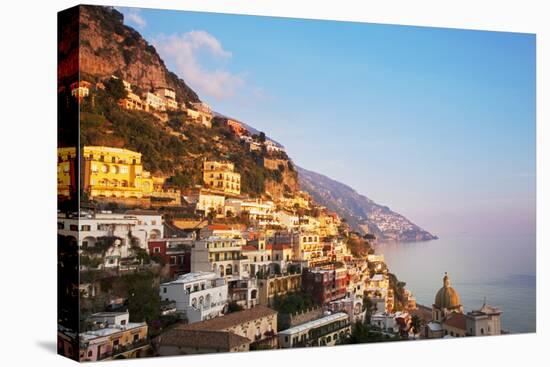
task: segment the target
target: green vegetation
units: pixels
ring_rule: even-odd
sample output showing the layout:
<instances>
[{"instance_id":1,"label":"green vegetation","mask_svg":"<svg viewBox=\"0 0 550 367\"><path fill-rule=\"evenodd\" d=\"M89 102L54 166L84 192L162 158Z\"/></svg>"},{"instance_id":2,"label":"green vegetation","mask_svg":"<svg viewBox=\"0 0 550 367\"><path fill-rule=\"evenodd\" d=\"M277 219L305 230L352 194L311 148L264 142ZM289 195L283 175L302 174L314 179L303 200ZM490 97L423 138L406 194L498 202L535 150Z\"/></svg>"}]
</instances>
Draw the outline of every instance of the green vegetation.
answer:
<instances>
[{"instance_id":1,"label":"green vegetation","mask_svg":"<svg viewBox=\"0 0 550 367\"><path fill-rule=\"evenodd\" d=\"M155 281L156 279L152 273L144 272L140 272L121 276L120 282L126 285L128 298L128 309L130 316L132 322L140 322L145 321L149 324L158 319L160 314L160 299L158 295L158 287L155 287Z\"/></svg>"},{"instance_id":2,"label":"green vegetation","mask_svg":"<svg viewBox=\"0 0 550 367\"><path fill-rule=\"evenodd\" d=\"M277 296L274 299L273 308L281 313L292 314L310 309L317 306L310 294L300 291L298 292L294 292L281 297Z\"/></svg>"},{"instance_id":3,"label":"green vegetation","mask_svg":"<svg viewBox=\"0 0 550 367\"><path fill-rule=\"evenodd\" d=\"M343 344L351 344L370 343L377 342L398 341L402 339L398 335L392 336L382 333L378 331L366 324L357 323L353 326L351 335L347 339L343 339L338 343Z\"/></svg>"},{"instance_id":4,"label":"green vegetation","mask_svg":"<svg viewBox=\"0 0 550 367\"><path fill-rule=\"evenodd\" d=\"M388 273L389 281L389 287L393 290L394 294L395 303L394 304L394 311L402 311L405 305L405 298L404 294L406 283L398 280L395 274L391 273Z\"/></svg>"},{"instance_id":5,"label":"green vegetation","mask_svg":"<svg viewBox=\"0 0 550 367\"><path fill-rule=\"evenodd\" d=\"M423 323L421 318L418 315L414 314L413 314L411 318L411 328L413 333L414 333L416 339L416 336L420 331Z\"/></svg>"},{"instance_id":6,"label":"green vegetation","mask_svg":"<svg viewBox=\"0 0 550 367\"><path fill-rule=\"evenodd\" d=\"M346 243L352 254L357 257L361 257L369 254L374 253L374 249L372 247L370 243L363 238L352 233L349 237L346 238Z\"/></svg>"},{"instance_id":7,"label":"green vegetation","mask_svg":"<svg viewBox=\"0 0 550 367\"><path fill-rule=\"evenodd\" d=\"M243 307L235 302L233 301L228 304L228 308L227 313L229 313L238 312L243 310Z\"/></svg>"},{"instance_id":8,"label":"green vegetation","mask_svg":"<svg viewBox=\"0 0 550 367\"><path fill-rule=\"evenodd\" d=\"M279 184L284 184L285 165L273 170L268 169L263 166L264 157L271 157L266 151L248 151L247 146L238 139L227 126L215 118L211 129L186 120L186 115L180 111L167 113L168 121L164 124L151 114L142 111L126 110L117 105L119 100L127 95L120 79L109 79L105 83L105 90L92 90L89 97L84 99L81 106L81 144L86 145L100 145L121 147L142 153L144 168L154 174L163 174L169 176L168 183L175 187L183 189L203 184L202 177L202 158L232 161L235 165L235 170L241 174L241 193L258 196L264 193L266 180L270 180ZM265 139L265 134L259 134L258 140ZM273 153L288 158L284 152Z\"/></svg>"}]
</instances>

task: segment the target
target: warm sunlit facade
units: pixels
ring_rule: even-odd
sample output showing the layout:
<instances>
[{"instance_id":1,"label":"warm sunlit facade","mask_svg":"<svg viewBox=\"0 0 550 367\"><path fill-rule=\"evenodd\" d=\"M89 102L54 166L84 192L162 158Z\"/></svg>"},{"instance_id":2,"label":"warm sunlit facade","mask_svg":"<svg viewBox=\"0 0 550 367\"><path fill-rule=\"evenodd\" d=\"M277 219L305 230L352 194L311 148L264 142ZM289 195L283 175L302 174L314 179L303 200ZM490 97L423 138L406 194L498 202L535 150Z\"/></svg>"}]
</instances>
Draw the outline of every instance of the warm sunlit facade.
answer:
<instances>
[{"instance_id":1,"label":"warm sunlit facade","mask_svg":"<svg viewBox=\"0 0 550 367\"><path fill-rule=\"evenodd\" d=\"M119 148L87 146L84 148L82 160L84 162L83 171L83 187L90 197L98 197L139 198L150 196L153 190L153 182L149 172L143 170L141 158L141 153Z\"/></svg>"},{"instance_id":2,"label":"warm sunlit facade","mask_svg":"<svg viewBox=\"0 0 550 367\"><path fill-rule=\"evenodd\" d=\"M67 197L71 197L71 190L75 189L76 183L75 173L76 171L74 166L76 163L76 152L74 147L68 147L64 148L58 148L58 167L57 178L58 196Z\"/></svg>"},{"instance_id":3,"label":"warm sunlit facade","mask_svg":"<svg viewBox=\"0 0 550 367\"><path fill-rule=\"evenodd\" d=\"M83 164L82 187L90 198L96 197L125 198L138 198L149 197L153 191L153 181L148 171L143 170L140 153L120 148L93 146L84 146L82 160ZM58 153L58 195L68 196L74 183L72 176L74 171L71 167L72 158L76 155L75 148L59 148Z\"/></svg>"},{"instance_id":4,"label":"warm sunlit facade","mask_svg":"<svg viewBox=\"0 0 550 367\"><path fill-rule=\"evenodd\" d=\"M206 186L214 190L221 191L228 194L240 195L241 177L239 173L234 172L234 163L214 161L205 161L203 164L203 180Z\"/></svg>"}]
</instances>

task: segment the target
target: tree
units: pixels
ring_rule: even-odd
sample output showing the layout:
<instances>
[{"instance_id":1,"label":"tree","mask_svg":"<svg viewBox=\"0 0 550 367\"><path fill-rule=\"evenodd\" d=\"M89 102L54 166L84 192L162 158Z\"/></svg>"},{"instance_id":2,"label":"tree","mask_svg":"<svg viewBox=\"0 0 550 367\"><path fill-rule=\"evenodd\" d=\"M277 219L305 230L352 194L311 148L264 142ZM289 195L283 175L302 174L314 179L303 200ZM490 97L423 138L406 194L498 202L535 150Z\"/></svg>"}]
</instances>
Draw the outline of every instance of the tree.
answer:
<instances>
[{"instance_id":1,"label":"tree","mask_svg":"<svg viewBox=\"0 0 550 367\"><path fill-rule=\"evenodd\" d=\"M105 88L108 93L116 100L118 101L119 100L127 97L127 92L121 79L119 78L111 78L106 82L105 83Z\"/></svg>"},{"instance_id":2,"label":"tree","mask_svg":"<svg viewBox=\"0 0 550 367\"><path fill-rule=\"evenodd\" d=\"M150 273L135 273L135 274L124 275L123 283L127 284L128 304L128 309L130 316L132 322L140 322L145 321L149 324L158 319L160 312L160 299L158 294L158 290L153 287L154 276Z\"/></svg>"},{"instance_id":3,"label":"tree","mask_svg":"<svg viewBox=\"0 0 550 367\"><path fill-rule=\"evenodd\" d=\"M411 318L411 329L414 335L414 339L416 339L417 334L420 332L422 324L422 320L421 319L418 315L414 314L413 314Z\"/></svg>"},{"instance_id":4,"label":"tree","mask_svg":"<svg viewBox=\"0 0 550 367\"><path fill-rule=\"evenodd\" d=\"M233 301L228 304L228 309L227 313L229 313L238 312L243 310L243 307L237 303Z\"/></svg>"}]
</instances>

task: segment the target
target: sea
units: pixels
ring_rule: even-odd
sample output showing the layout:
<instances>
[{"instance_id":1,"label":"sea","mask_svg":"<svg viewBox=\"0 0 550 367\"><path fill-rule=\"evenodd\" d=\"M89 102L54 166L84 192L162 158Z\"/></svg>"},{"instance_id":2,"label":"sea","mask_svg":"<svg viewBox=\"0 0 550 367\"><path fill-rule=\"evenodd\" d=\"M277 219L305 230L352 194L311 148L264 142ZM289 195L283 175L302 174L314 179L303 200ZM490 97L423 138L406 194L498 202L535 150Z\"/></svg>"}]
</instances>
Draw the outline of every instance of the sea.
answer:
<instances>
[{"instance_id":1,"label":"sea","mask_svg":"<svg viewBox=\"0 0 550 367\"><path fill-rule=\"evenodd\" d=\"M436 293L442 287L444 272L448 273L452 286L459 294L465 312L480 308L484 301L502 310L502 329L511 333L531 333L536 331L536 235L487 235L459 234L447 236L441 235L438 240L408 243L384 243L376 246L376 252L383 254L390 271L396 275L400 281L404 281L419 303L429 307L433 304Z\"/></svg>"}]
</instances>

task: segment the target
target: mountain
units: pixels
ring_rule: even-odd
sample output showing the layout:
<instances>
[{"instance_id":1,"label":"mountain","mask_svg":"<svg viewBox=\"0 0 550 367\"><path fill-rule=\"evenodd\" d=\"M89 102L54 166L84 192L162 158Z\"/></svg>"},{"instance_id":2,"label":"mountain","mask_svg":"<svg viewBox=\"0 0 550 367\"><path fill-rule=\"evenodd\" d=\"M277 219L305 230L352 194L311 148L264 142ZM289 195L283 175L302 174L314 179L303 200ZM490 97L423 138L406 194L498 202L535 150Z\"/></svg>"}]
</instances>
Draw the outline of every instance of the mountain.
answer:
<instances>
[{"instance_id":1,"label":"mountain","mask_svg":"<svg viewBox=\"0 0 550 367\"><path fill-rule=\"evenodd\" d=\"M61 81L73 77L72 73L76 70L72 65L78 60L81 78L90 81L99 81L114 75L122 78L132 84L132 88L138 95L142 91L147 91L154 87L169 87L175 90L178 102L200 102L199 97L187 84L174 73L168 70L153 45L149 44L136 30L123 24L123 14L111 7L81 5L75 13L78 18L79 26L79 47L72 47L66 46L67 54L60 56L59 77Z\"/></svg>"},{"instance_id":2,"label":"mountain","mask_svg":"<svg viewBox=\"0 0 550 367\"><path fill-rule=\"evenodd\" d=\"M92 87L89 97L80 102L80 142L84 145L98 145L125 148L142 153L144 168L156 176L166 178L170 184L184 189L202 184L202 159L206 158L233 162L242 179L241 192L254 196L266 195L275 198L297 192L299 188L297 174L286 153L249 149L220 118L214 118L210 128L196 122L181 110L167 111L165 119L159 119L154 115L146 112L121 108L118 103L121 96L115 91L121 79L130 82L134 93L141 96L153 87L170 87L175 90L177 102L200 102L199 97L187 84L168 69L155 49L136 31L123 23L123 15L115 9L108 7L83 5L75 9L71 25L79 23L79 34L71 34L60 49L59 80L66 87L79 76L75 72L80 64L80 78L95 85L102 84L102 88ZM113 80L112 75L119 77Z\"/></svg>"},{"instance_id":3,"label":"mountain","mask_svg":"<svg viewBox=\"0 0 550 367\"><path fill-rule=\"evenodd\" d=\"M80 67L80 78L95 83L101 82L106 84L106 89L94 89L92 98L84 99L80 107L80 139L82 145L100 145L122 147L141 152L145 169L155 174L168 178L169 182L184 189L202 183L201 163L203 158L232 161L242 177L241 192L259 197L267 193L274 198L296 193L300 188L310 193L316 202L338 213L357 231L376 234L379 238L406 241L427 240L437 238L400 215L376 203L343 184L316 173L295 167L290 158L283 152L251 151L221 120L222 113L216 113L211 129L187 121L184 112L168 112L166 121L161 121L152 115L141 111L121 109L114 95L110 93L108 80L114 75L131 83L133 91L140 95L153 87L166 86L175 89L177 102L200 102L199 96L184 81L168 69L155 49L137 31L123 23L123 15L112 7L79 5L71 20L64 20L68 29L79 23L79 33L63 34L59 50L59 78L61 85L75 81ZM243 123L246 128L253 133L260 133L251 126Z\"/></svg>"},{"instance_id":4,"label":"mountain","mask_svg":"<svg viewBox=\"0 0 550 367\"><path fill-rule=\"evenodd\" d=\"M365 196L358 193L350 187L323 175L301 168L297 167L301 189L309 193L315 201L345 218L350 226L361 233L372 233L382 240L394 240L404 242L420 241L437 239L437 237L416 225L406 218L387 207L378 204Z\"/></svg>"}]
</instances>

